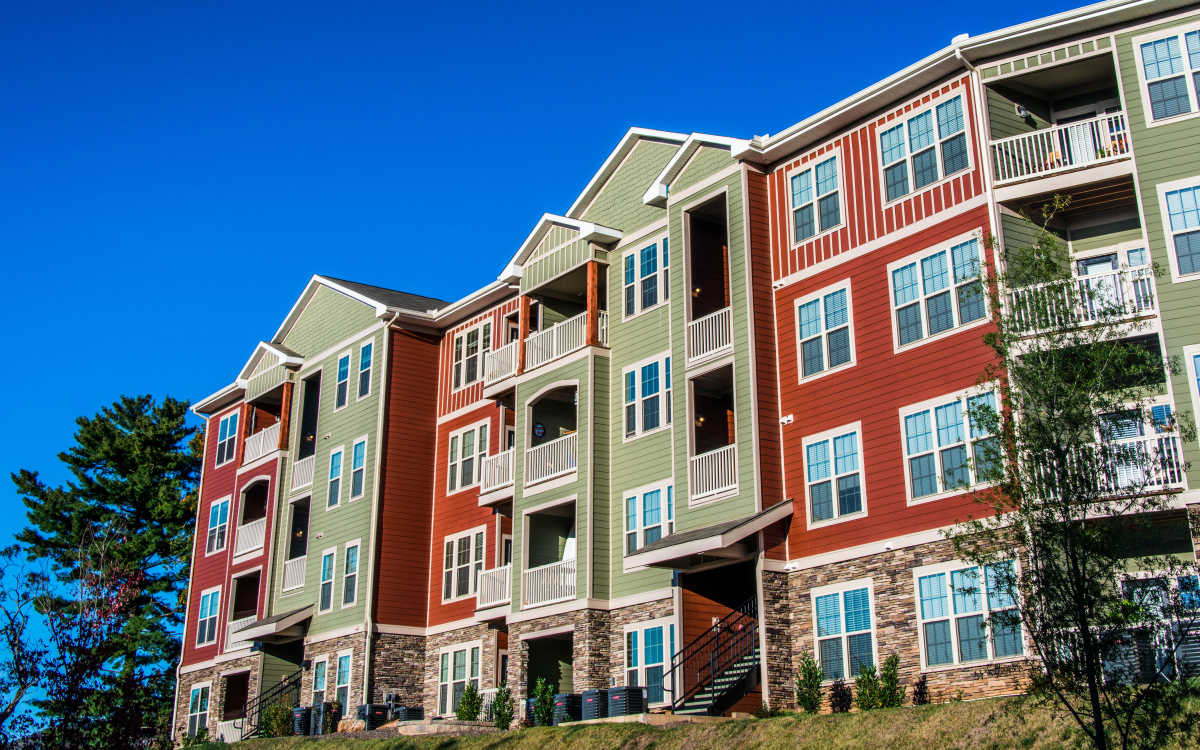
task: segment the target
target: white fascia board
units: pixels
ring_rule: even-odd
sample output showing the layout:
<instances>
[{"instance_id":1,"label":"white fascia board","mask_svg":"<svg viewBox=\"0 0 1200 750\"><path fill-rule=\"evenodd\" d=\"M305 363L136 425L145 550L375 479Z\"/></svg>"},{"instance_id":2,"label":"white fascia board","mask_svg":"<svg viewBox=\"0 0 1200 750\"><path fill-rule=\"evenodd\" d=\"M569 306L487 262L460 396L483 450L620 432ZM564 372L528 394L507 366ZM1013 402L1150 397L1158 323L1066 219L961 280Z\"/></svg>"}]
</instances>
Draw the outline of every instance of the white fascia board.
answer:
<instances>
[{"instance_id":1,"label":"white fascia board","mask_svg":"<svg viewBox=\"0 0 1200 750\"><path fill-rule=\"evenodd\" d=\"M694 154L702 146L713 146L729 148L732 155L747 148L750 142L743 139L697 133L691 133L664 167L643 196L643 203L665 208L670 183L676 178Z\"/></svg>"},{"instance_id":2,"label":"white fascia board","mask_svg":"<svg viewBox=\"0 0 1200 750\"><path fill-rule=\"evenodd\" d=\"M576 230L584 240L599 242L603 244L613 244L622 238L622 231L591 222L582 221L572 218L544 213L505 268L498 280L503 281L512 278L520 279L520 270L540 241L551 228L556 225Z\"/></svg>"},{"instance_id":3,"label":"white fascia board","mask_svg":"<svg viewBox=\"0 0 1200 750\"><path fill-rule=\"evenodd\" d=\"M189 409L198 416L204 417L221 408L229 402L235 400L239 400L244 389L244 381L238 380L195 402Z\"/></svg>"},{"instance_id":4,"label":"white fascia board","mask_svg":"<svg viewBox=\"0 0 1200 750\"><path fill-rule=\"evenodd\" d=\"M471 293L439 310L431 321L439 327L445 328L464 318L469 316L482 309L495 304L516 291L513 285L501 279L493 282Z\"/></svg>"},{"instance_id":5,"label":"white fascia board","mask_svg":"<svg viewBox=\"0 0 1200 750\"><path fill-rule=\"evenodd\" d=\"M635 553L625 558L626 569L634 567L647 566L718 549L724 549L790 516L793 512L793 499L788 499L759 514L757 518L750 519L731 528L723 533L697 539L675 546L661 548L641 553Z\"/></svg>"},{"instance_id":6,"label":"white fascia board","mask_svg":"<svg viewBox=\"0 0 1200 750\"><path fill-rule=\"evenodd\" d=\"M570 217L576 217L583 207L592 199L623 159L639 140L646 139L663 140L682 144L687 138L687 134L636 127L632 127L624 135L565 214Z\"/></svg>"}]
</instances>

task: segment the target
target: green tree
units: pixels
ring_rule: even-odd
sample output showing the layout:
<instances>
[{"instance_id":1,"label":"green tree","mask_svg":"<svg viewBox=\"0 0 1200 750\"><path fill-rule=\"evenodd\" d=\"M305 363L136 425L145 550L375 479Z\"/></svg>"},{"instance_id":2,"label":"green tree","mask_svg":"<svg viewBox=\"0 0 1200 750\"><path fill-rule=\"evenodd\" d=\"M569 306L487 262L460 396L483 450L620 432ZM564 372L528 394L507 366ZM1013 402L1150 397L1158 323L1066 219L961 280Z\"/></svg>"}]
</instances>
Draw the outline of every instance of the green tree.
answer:
<instances>
[{"instance_id":1,"label":"green tree","mask_svg":"<svg viewBox=\"0 0 1200 750\"><path fill-rule=\"evenodd\" d=\"M461 696L456 711L456 718L463 721L478 721L482 707L482 697L474 683L468 683Z\"/></svg>"},{"instance_id":2,"label":"green tree","mask_svg":"<svg viewBox=\"0 0 1200 750\"><path fill-rule=\"evenodd\" d=\"M801 709L808 713L815 714L819 712L822 699L822 684L824 677L821 669L810 651L805 651L801 659L799 671L795 681L796 700Z\"/></svg>"},{"instance_id":3,"label":"green tree","mask_svg":"<svg viewBox=\"0 0 1200 750\"><path fill-rule=\"evenodd\" d=\"M202 442L199 432L186 424L187 404L168 397L158 404L151 396L123 397L91 417L78 417L74 445L58 456L73 477L62 486L45 485L36 471L23 469L11 476L27 508L28 525L16 537L29 559L44 562L50 570L51 588L40 606L62 648L87 649L91 654L77 654L79 664L93 661L101 667L88 679L67 688L54 683L35 704L51 731L65 730L60 745L72 747L112 747L144 742L149 734L161 740L168 731L191 545ZM119 618L98 630L80 621L96 611Z\"/></svg>"},{"instance_id":4,"label":"green tree","mask_svg":"<svg viewBox=\"0 0 1200 750\"><path fill-rule=\"evenodd\" d=\"M554 685L541 676L536 681L534 692L533 717L537 726L551 726L553 722L554 702Z\"/></svg>"},{"instance_id":5,"label":"green tree","mask_svg":"<svg viewBox=\"0 0 1200 750\"><path fill-rule=\"evenodd\" d=\"M511 728L514 717L514 708L511 694L506 685L501 684L493 697L491 705L491 715L494 725L503 732Z\"/></svg>"},{"instance_id":6,"label":"green tree","mask_svg":"<svg viewBox=\"0 0 1200 750\"><path fill-rule=\"evenodd\" d=\"M880 681L875 666L871 664L861 664L859 675L855 678L855 701L859 709L863 711L875 709L881 707L880 696Z\"/></svg>"},{"instance_id":7,"label":"green tree","mask_svg":"<svg viewBox=\"0 0 1200 750\"><path fill-rule=\"evenodd\" d=\"M899 677L899 656L895 652L886 658L880 672L879 701L880 706L886 708L898 707L902 705L906 694L906 687L900 684Z\"/></svg>"},{"instance_id":8,"label":"green tree","mask_svg":"<svg viewBox=\"0 0 1200 750\"><path fill-rule=\"evenodd\" d=\"M1110 276L1095 280L1077 278L1064 243L1051 230L1057 216L1069 207L1069 199L1056 196L1044 209L1040 231L1031 247L1007 248L1002 267L988 276L995 330L985 336L997 359L980 378L1000 399L975 398L969 402L974 471L981 480L995 480L993 489L976 492L986 512L957 528L951 538L961 557L980 566L983 574L962 578L994 609L989 626L993 648L1002 641L1017 654L1024 638L1037 658L1028 671L1034 692L1058 703L1096 748L1154 746L1188 722L1188 683L1182 679L1178 649L1195 613L1190 587L1196 568L1170 555L1153 523L1170 512L1171 488L1181 482L1185 469L1179 447L1191 432L1161 403L1171 365L1161 353L1157 336L1147 338L1135 316L1154 290Z\"/></svg>"}]
</instances>

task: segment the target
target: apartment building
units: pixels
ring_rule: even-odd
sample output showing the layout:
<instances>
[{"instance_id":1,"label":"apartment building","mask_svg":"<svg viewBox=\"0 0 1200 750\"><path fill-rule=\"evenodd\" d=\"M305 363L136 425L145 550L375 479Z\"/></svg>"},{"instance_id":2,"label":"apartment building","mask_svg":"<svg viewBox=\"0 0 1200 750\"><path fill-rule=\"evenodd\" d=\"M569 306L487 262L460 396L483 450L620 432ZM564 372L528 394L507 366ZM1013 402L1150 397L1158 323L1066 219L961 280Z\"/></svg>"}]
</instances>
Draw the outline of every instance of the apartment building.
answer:
<instances>
[{"instance_id":1,"label":"apartment building","mask_svg":"<svg viewBox=\"0 0 1200 750\"><path fill-rule=\"evenodd\" d=\"M981 277L1033 235L1029 219L1056 193L1073 198L1050 226L1070 250L1079 282L1108 290L1128 311L1130 340L1182 361L1180 372L1163 374L1156 413L1194 421L1200 413L1200 330L1194 309L1200 269L1200 157L1190 151L1200 118L1200 7L1170 0L1108 2L977 37L959 36L946 48L774 136L751 139L631 129L564 214L543 214L519 248L498 254L496 280L453 303L315 275L274 335L259 345L232 384L195 405L208 433L175 721L176 731L250 736L264 701L356 705L393 696L434 716L450 715L468 683L488 692L504 682L521 699L541 676L565 693L619 685L645 685L651 709L710 712L789 704L800 654L814 653L830 681L897 653L905 680L924 675L934 699L1014 693L1030 651L1020 630L989 627L987 614L1013 605L988 587L989 574L958 561L941 533L976 508L971 491L987 483L971 459L991 437L969 422L969 405L997 396L979 377L992 356L982 339L993 317ZM1145 550L1193 556L1198 447L1158 424L1122 421L1122 436L1164 456L1155 487L1171 497ZM1003 299L1016 310L1031 289L1014 288Z\"/></svg>"}]
</instances>

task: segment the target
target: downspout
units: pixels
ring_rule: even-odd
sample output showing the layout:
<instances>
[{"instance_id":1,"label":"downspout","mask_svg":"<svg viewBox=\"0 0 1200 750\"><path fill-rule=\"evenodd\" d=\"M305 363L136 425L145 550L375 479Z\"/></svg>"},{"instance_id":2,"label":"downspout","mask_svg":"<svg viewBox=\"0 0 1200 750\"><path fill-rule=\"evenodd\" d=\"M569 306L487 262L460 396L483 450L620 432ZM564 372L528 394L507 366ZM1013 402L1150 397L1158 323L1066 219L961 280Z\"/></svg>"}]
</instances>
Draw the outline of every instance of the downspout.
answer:
<instances>
[{"instance_id":1,"label":"downspout","mask_svg":"<svg viewBox=\"0 0 1200 750\"><path fill-rule=\"evenodd\" d=\"M374 611L377 601L373 589L376 566L379 558L377 543L380 505L383 482L381 469L386 440L384 424L390 389L390 341L392 328L399 314L397 310L383 328L383 341L379 383L379 411L377 421L376 457L374 463L374 484L369 543L371 551L371 564L367 571L367 587L365 595L369 598L365 606L365 622L364 635L365 639L362 687L363 704L371 703L368 689L370 685L374 628Z\"/></svg>"}]
</instances>

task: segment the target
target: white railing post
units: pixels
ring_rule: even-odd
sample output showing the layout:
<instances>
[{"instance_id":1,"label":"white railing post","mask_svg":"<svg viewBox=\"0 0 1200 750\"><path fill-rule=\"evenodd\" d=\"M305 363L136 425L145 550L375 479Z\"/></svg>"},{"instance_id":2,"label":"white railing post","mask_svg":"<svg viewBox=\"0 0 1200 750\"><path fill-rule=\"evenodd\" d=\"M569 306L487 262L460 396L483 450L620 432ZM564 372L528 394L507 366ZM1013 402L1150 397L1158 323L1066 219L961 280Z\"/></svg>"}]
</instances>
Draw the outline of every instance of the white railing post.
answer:
<instances>
[{"instance_id":1,"label":"white railing post","mask_svg":"<svg viewBox=\"0 0 1200 750\"><path fill-rule=\"evenodd\" d=\"M574 317L560 322L544 330L532 334L525 340L526 352L526 369L532 369L584 347L586 340L586 313L582 313Z\"/></svg>"},{"instance_id":2,"label":"white railing post","mask_svg":"<svg viewBox=\"0 0 1200 750\"><path fill-rule=\"evenodd\" d=\"M293 466L291 488L295 490L312 484L315 462L315 456L310 456L296 461Z\"/></svg>"},{"instance_id":3,"label":"white railing post","mask_svg":"<svg viewBox=\"0 0 1200 750\"><path fill-rule=\"evenodd\" d=\"M251 641L240 639L235 632L257 620L256 616L249 617L232 620L227 624L227 628L225 646L225 651L232 651L251 646Z\"/></svg>"},{"instance_id":4,"label":"white railing post","mask_svg":"<svg viewBox=\"0 0 1200 750\"><path fill-rule=\"evenodd\" d=\"M1123 158L1132 152L1124 113L1117 112L1102 115L1087 120L1051 127L992 141L991 150L997 184L1073 169Z\"/></svg>"},{"instance_id":5,"label":"white railing post","mask_svg":"<svg viewBox=\"0 0 1200 750\"><path fill-rule=\"evenodd\" d=\"M736 488L738 483L737 474L736 446L732 444L692 457L690 461L690 494L692 499L698 499Z\"/></svg>"},{"instance_id":6,"label":"white railing post","mask_svg":"<svg viewBox=\"0 0 1200 750\"><path fill-rule=\"evenodd\" d=\"M477 609L484 609L508 603L510 599L510 589L511 565L505 565L500 567L480 572L479 587L476 605Z\"/></svg>"},{"instance_id":7,"label":"white railing post","mask_svg":"<svg viewBox=\"0 0 1200 750\"><path fill-rule=\"evenodd\" d=\"M262 548L264 544L266 520L265 516L237 527L235 542L235 555L241 555Z\"/></svg>"},{"instance_id":8,"label":"white railing post","mask_svg":"<svg viewBox=\"0 0 1200 750\"><path fill-rule=\"evenodd\" d=\"M522 606L532 606L573 599L576 591L576 561L571 559L556 562L528 569L522 574Z\"/></svg>"},{"instance_id":9,"label":"white railing post","mask_svg":"<svg viewBox=\"0 0 1200 750\"><path fill-rule=\"evenodd\" d=\"M727 307L688 323L687 332L687 359L694 360L721 351L729 347L732 342L732 309Z\"/></svg>"},{"instance_id":10,"label":"white railing post","mask_svg":"<svg viewBox=\"0 0 1200 750\"><path fill-rule=\"evenodd\" d=\"M278 446L280 422L255 433L246 439L243 463L249 463L276 450Z\"/></svg>"},{"instance_id":11,"label":"white railing post","mask_svg":"<svg viewBox=\"0 0 1200 750\"><path fill-rule=\"evenodd\" d=\"M285 561L284 565L282 585L282 589L286 591L303 587L304 583L306 567L306 556L302 556Z\"/></svg>"},{"instance_id":12,"label":"white railing post","mask_svg":"<svg viewBox=\"0 0 1200 750\"><path fill-rule=\"evenodd\" d=\"M609 342L609 312L601 309L598 313L598 338L601 345L607 346Z\"/></svg>"},{"instance_id":13,"label":"white railing post","mask_svg":"<svg viewBox=\"0 0 1200 750\"><path fill-rule=\"evenodd\" d=\"M528 485L572 472L577 467L577 433L572 433L527 449L525 459L525 484Z\"/></svg>"},{"instance_id":14,"label":"white railing post","mask_svg":"<svg viewBox=\"0 0 1200 750\"><path fill-rule=\"evenodd\" d=\"M1009 302L1017 329L1028 334L1060 328L1091 324L1101 319L1120 320L1155 311L1155 299L1152 270L1145 268L1123 269L1087 276L1076 276L1069 280L1052 281L1013 289L1009 294Z\"/></svg>"},{"instance_id":15,"label":"white railing post","mask_svg":"<svg viewBox=\"0 0 1200 750\"><path fill-rule=\"evenodd\" d=\"M483 462L482 469L481 492L485 493L511 485L513 481L513 463L514 451L511 449L486 457Z\"/></svg>"},{"instance_id":16,"label":"white railing post","mask_svg":"<svg viewBox=\"0 0 1200 750\"><path fill-rule=\"evenodd\" d=\"M485 358L485 382L489 384L499 381L514 374L516 370L518 348L521 342L513 341L493 351L488 352Z\"/></svg>"}]
</instances>

